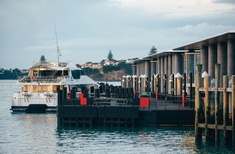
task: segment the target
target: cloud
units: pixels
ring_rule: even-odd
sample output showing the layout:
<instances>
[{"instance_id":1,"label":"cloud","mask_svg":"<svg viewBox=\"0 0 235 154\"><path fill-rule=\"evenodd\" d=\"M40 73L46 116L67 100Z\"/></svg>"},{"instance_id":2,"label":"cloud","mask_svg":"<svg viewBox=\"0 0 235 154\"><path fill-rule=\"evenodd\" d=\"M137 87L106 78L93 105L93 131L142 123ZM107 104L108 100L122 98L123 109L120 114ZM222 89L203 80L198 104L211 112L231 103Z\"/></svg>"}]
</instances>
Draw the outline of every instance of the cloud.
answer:
<instances>
[{"instance_id":1,"label":"cloud","mask_svg":"<svg viewBox=\"0 0 235 154\"><path fill-rule=\"evenodd\" d=\"M212 0L202 0L204 1L198 0L181 0L176 2L172 2L172 0L163 0L165 1L159 0L144 0L146 1L138 0L110 0L116 6L124 9L131 10L148 13L149 14L161 15L163 16L178 17L199 16L207 14L212 14L216 12L218 10L225 12L229 10L234 9L234 6L223 4L217 4L210 1Z\"/></svg>"},{"instance_id":2,"label":"cloud","mask_svg":"<svg viewBox=\"0 0 235 154\"><path fill-rule=\"evenodd\" d=\"M233 0L213 0L213 2L218 3L224 3L235 4L235 1Z\"/></svg>"},{"instance_id":3,"label":"cloud","mask_svg":"<svg viewBox=\"0 0 235 154\"><path fill-rule=\"evenodd\" d=\"M186 26L176 28L176 30L180 32L181 33L183 33L189 35L200 36L204 36L206 35L219 33L225 32L235 28L235 26L216 25L215 24L203 23L199 23L201 24L193 25L184 25Z\"/></svg>"},{"instance_id":4,"label":"cloud","mask_svg":"<svg viewBox=\"0 0 235 154\"><path fill-rule=\"evenodd\" d=\"M87 61L91 61L98 62L107 57L108 51L111 49L115 59L123 59L135 57L143 57L147 55L151 47L154 46L160 51L171 49L193 41L221 33L235 28L234 11L235 6L228 3L216 3L211 0L181 0L173 2L172 0L111 0L92 0L82 1L84 0L58 1L54 0L50 1L45 0L35 1L22 0L22 1L13 0L9 1L5 0L0 1L0 54L0 67L14 67L25 68L34 61L39 59L42 54L46 56L47 60L56 60L56 46L54 22L55 15L56 21L58 43L62 54L61 60L74 61L81 64Z\"/></svg>"}]
</instances>

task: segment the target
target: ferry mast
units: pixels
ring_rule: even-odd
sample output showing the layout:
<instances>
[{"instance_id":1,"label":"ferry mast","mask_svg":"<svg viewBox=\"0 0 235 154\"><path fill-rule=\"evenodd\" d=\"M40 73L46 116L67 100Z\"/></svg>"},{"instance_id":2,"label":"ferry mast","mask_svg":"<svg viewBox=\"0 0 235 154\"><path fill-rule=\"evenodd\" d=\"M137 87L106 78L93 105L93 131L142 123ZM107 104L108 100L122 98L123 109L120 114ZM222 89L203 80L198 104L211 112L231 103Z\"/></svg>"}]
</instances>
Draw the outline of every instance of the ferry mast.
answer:
<instances>
[{"instance_id":1,"label":"ferry mast","mask_svg":"<svg viewBox=\"0 0 235 154\"><path fill-rule=\"evenodd\" d=\"M54 22L55 32L56 42L57 50L57 54L58 66L59 64L59 56L61 56L61 52L60 52L58 44L57 35L56 26L55 19L54 17Z\"/></svg>"}]
</instances>

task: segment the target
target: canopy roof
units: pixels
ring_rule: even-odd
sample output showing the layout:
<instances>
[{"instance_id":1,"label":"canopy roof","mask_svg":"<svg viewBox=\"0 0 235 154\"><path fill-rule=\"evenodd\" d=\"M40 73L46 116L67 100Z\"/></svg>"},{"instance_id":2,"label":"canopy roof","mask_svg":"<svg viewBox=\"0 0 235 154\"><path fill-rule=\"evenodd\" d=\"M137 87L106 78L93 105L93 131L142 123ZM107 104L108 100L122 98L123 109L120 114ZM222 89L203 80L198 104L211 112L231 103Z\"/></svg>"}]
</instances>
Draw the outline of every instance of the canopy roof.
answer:
<instances>
[{"instance_id":1,"label":"canopy roof","mask_svg":"<svg viewBox=\"0 0 235 154\"><path fill-rule=\"evenodd\" d=\"M203 47L201 46L207 46L211 44L217 44L219 42L227 42L227 40L231 40L229 39L235 40L235 31L230 31L232 32L228 32L218 35L216 35L216 36L205 39L202 40L197 42L186 45L179 47L178 47L172 50L199 50Z\"/></svg>"},{"instance_id":2,"label":"canopy roof","mask_svg":"<svg viewBox=\"0 0 235 154\"><path fill-rule=\"evenodd\" d=\"M81 70L81 68L76 67L76 64L69 62L70 63L64 62L59 62L59 65L58 62L44 62L42 63L37 63L33 65L30 69L41 68L45 68L51 70L63 70L67 69L74 70Z\"/></svg>"},{"instance_id":3,"label":"canopy roof","mask_svg":"<svg viewBox=\"0 0 235 154\"><path fill-rule=\"evenodd\" d=\"M79 85L85 84L83 85L88 84L98 85L97 82L96 82L87 76L85 75L81 75L80 79L76 80L76 82L71 82L70 85L76 85L81 84Z\"/></svg>"}]
</instances>

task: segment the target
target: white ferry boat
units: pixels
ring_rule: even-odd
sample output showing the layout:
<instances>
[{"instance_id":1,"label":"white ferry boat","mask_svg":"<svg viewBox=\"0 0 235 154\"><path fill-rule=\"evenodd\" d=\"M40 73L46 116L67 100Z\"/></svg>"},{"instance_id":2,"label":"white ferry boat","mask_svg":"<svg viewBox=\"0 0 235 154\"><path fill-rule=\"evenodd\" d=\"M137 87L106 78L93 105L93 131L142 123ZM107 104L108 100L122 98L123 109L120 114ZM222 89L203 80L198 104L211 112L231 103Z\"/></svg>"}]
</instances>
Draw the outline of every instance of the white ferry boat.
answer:
<instances>
[{"instance_id":1,"label":"white ferry boat","mask_svg":"<svg viewBox=\"0 0 235 154\"><path fill-rule=\"evenodd\" d=\"M57 106L57 88L63 89L65 87L67 88L67 92L68 96L73 87L80 89L85 88L89 89L93 87L92 89L97 89L98 85L95 81L88 77L89 76L84 75L83 70L70 63L62 62L39 62L32 66L30 69L28 76L25 76L18 80L18 84L21 85L21 91L13 94L11 110L14 112L26 112L30 113L39 112L37 113L44 112L56 112Z\"/></svg>"}]
</instances>

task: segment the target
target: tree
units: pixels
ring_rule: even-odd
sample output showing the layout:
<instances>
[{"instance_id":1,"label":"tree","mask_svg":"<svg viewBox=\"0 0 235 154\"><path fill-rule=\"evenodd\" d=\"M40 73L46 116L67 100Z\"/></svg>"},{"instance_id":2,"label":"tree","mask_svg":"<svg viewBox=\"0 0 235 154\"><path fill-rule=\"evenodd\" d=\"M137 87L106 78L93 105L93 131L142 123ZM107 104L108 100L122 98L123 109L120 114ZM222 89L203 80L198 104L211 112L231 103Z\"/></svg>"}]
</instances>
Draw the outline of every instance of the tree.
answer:
<instances>
[{"instance_id":1,"label":"tree","mask_svg":"<svg viewBox=\"0 0 235 154\"><path fill-rule=\"evenodd\" d=\"M81 68L81 65L80 64L76 64L75 65L77 68Z\"/></svg>"},{"instance_id":2,"label":"tree","mask_svg":"<svg viewBox=\"0 0 235 154\"><path fill-rule=\"evenodd\" d=\"M107 59L111 61L112 59L113 61L113 55L111 50L110 49L107 57Z\"/></svg>"},{"instance_id":3,"label":"tree","mask_svg":"<svg viewBox=\"0 0 235 154\"><path fill-rule=\"evenodd\" d=\"M99 63L102 65L106 64L105 63L105 59L104 59Z\"/></svg>"},{"instance_id":4,"label":"tree","mask_svg":"<svg viewBox=\"0 0 235 154\"><path fill-rule=\"evenodd\" d=\"M153 47L150 49L149 55L151 55L157 53L157 48L156 50L155 46L151 46Z\"/></svg>"},{"instance_id":5,"label":"tree","mask_svg":"<svg viewBox=\"0 0 235 154\"><path fill-rule=\"evenodd\" d=\"M40 63L45 63L46 61L46 59L44 55L42 55L40 59Z\"/></svg>"}]
</instances>

